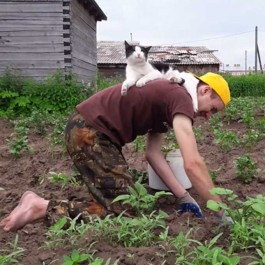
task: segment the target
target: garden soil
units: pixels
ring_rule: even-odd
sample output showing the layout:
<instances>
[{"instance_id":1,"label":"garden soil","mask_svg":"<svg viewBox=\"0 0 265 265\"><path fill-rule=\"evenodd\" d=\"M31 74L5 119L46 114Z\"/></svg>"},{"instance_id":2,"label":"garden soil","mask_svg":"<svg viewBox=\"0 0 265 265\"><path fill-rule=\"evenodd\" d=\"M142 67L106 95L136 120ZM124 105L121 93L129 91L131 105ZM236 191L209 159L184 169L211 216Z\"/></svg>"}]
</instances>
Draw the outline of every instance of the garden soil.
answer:
<instances>
[{"instance_id":1,"label":"garden soil","mask_svg":"<svg viewBox=\"0 0 265 265\"><path fill-rule=\"evenodd\" d=\"M62 172L69 175L73 175L73 165L67 154L60 146L51 147L49 140L45 137L33 133L29 134L29 145L34 151L33 153L23 152L21 158L15 158L10 154L6 140L9 139L14 129L8 121L0 118L0 187L4 189L0 194L0 219L4 218L18 203L20 198L25 191L30 190L47 199L69 198L73 196L80 197L89 196L85 187L81 186L76 187L69 185L63 188L58 184L47 181L50 172ZM264 194L264 179L261 173L249 184L244 184L236 178L234 161L238 156L243 155L246 151L240 148L235 148L228 152L222 152L214 142L214 138L209 129L209 123L198 120L194 125L203 127L203 137L198 143L200 152L210 170L217 172L216 186L231 189L244 201L248 196L254 197L258 194ZM47 240L45 234L48 229L41 220L35 223L27 225L17 232L5 232L0 229L0 251L11 249L9 243L14 242L17 233L19 236L18 245L25 249L23 257L19 260L18 264L26 265L30 264L35 265L62 264L62 257L71 253L71 246L63 245L55 250L44 247ZM196 218L191 214L187 213L180 216L177 212L177 200L170 196L161 198L155 208L160 208L168 213L167 225L171 236L178 235L181 231L185 233L194 227L191 237L202 242L209 241L222 230L223 234L217 244L226 250L229 246L228 240L229 230L226 226L219 228L211 212L205 208L205 203L197 195L192 187L189 191L201 206L205 214L205 219ZM166 264L175 264L175 254L167 251L166 246L162 247L156 244L150 247L128 248L117 245L112 245L102 238L93 239L88 236L79 241L82 249L82 240L95 242L94 248L98 249L94 256L106 259L111 258L112 263L119 258L119 264L155 265ZM146 172L147 165L143 152L137 152L131 143L123 148L124 154L130 168ZM257 163L259 169L264 170L265 142L261 140L251 151L251 156ZM245 127L242 123L234 122L227 125L227 128L236 130L239 135L245 131ZM244 258L243 265L249 262ZM250 254L243 252L242 257Z\"/></svg>"}]
</instances>

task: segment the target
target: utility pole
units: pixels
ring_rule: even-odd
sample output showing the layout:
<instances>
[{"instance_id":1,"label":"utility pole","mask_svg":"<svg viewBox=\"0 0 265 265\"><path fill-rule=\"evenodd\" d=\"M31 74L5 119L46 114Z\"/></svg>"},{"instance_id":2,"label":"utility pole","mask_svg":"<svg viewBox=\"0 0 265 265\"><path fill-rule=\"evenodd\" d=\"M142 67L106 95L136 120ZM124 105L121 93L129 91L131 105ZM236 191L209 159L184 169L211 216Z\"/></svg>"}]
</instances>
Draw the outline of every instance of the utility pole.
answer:
<instances>
[{"instance_id":1,"label":"utility pole","mask_svg":"<svg viewBox=\"0 0 265 265\"><path fill-rule=\"evenodd\" d=\"M247 73L247 50L245 50L245 76Z\"/></svg>"},{"instance_id":2,"label":"utility pole","mask_svg":"<svg viewBox=\"0 0 265 265\"><path fill-rule=\"evenodd\" d=\"M258 49L258 28L256 25L255 30L255 73L257 73L257 63Z\"/></svg>"}]
</instances>

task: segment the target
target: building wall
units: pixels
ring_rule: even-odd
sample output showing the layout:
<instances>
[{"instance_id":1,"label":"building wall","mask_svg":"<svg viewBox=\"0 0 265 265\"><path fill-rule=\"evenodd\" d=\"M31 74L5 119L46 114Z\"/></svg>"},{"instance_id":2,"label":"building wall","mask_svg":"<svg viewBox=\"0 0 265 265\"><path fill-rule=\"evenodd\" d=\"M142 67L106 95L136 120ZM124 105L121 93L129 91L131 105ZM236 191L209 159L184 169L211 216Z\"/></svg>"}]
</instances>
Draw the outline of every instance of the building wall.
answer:
<instances>
[{"instance_id":1,"label":"building wall","mask_svg":"<svg viewBox=\"0 0 265 265\"><path fill-rule=\"evenodd\" d=\"M95 78L97 67L97 49L96 26L97 22L94 17L90 15L88 11L76 0L72 0L70 7L71 22L70 29L71 55L72 72L77 75L79 81L83 81L86 82L94 78Z\"/></svg>"},{"instance_id":2,"label":"building wall","mask_svg":"<svg viewBox=\"0 0 265 265\"><path fill-rule=\"evenodd\" d=\"M28 1L0 0L0 74L4 72L7 67L19 69L24 77L32 77L36 79L41 79L59 69L64 69L65 65L64 60L64 55L65 51L63 33L63 4L62 0Z\"/></svg>"}]
</instances>

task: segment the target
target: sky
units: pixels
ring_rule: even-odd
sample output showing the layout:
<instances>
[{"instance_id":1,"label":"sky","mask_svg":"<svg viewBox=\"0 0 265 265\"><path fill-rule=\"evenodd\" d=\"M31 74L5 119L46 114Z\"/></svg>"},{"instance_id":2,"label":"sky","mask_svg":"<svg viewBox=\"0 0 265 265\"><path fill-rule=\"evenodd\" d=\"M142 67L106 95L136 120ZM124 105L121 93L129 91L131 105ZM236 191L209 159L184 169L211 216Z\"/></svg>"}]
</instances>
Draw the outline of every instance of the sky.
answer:
<instances>
[{"instance_id":1,"label":"sky","mask_svg":"<svg viewBox=\"0 0 265 265\"><path fill-rule=\"evenodd\" d=\"M223 70L235 69L244 70L255 66L255 34L257 26L257 35L258 45L262 67L265 68L265 0L158 0L95 0L107 17L107 21L99 21L97 24L97 41L138 41L143 45L204 46L210 50L219 50L213 53L223 64ZM259 59L258 62L258 71L259 69Z\"/></svg>"}]
</instances>

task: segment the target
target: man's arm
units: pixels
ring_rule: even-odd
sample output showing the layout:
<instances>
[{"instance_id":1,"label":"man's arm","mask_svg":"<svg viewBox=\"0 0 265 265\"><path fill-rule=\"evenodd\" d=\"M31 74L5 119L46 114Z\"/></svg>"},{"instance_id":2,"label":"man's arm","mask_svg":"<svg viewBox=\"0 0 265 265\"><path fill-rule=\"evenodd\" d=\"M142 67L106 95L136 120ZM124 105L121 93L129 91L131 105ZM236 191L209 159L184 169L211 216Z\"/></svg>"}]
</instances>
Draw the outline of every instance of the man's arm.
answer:
<instances>
[{"instance_id":1,"label":"man's arm","mask_svg":"<svg viewBox=\"0 0 265 265\"><path fill-rule=\"evenodd\" d=\"M162 142L163 138L163 134L155 133L148 133L147 138L146 154L146 158L148 162L152 167L156 173L162 180L165 184L177 198L183 197L186 191L179 182L178 182L165 158L164 154L161 151Z\"/></svg>"},{"instance_id":2,"label":"man's arm","mask_svg":"<svg viewBox=\"0 0 265 265\"><path fill-rule=\"evenodd\" d=\"M186 173L191 181L193 186L196 190L202 199L206 201L210 199L221 202L221 197L210 194L209 190L215 188L205 163L204 162L198 151L197 146L196 140L192 128L192 124L190 119L186 116L181 114L176 114L173 121L173 126L176 138L179 145L180 149L184 162L184 166Z\"/></svg>"}]
</instances>

